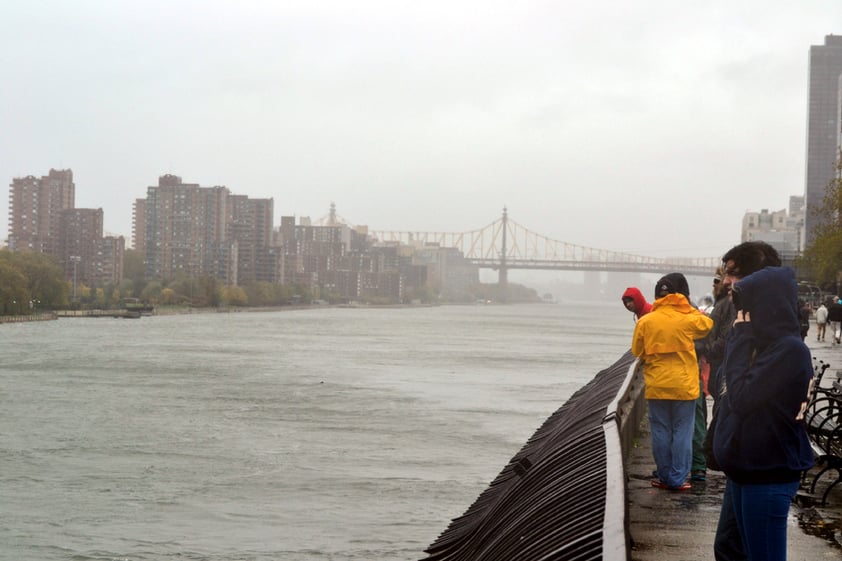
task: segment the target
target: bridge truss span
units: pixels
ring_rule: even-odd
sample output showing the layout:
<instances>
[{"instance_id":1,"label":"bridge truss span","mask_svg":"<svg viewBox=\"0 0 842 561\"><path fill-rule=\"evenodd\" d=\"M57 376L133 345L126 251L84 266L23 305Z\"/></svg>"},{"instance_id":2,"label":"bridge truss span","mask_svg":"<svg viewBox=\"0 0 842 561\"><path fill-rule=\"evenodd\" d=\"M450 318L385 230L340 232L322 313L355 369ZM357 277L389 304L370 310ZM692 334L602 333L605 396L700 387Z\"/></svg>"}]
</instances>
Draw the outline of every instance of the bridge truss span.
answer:
<instances>
[{"instance_id":1,"label":"bridge truss span","mask_svg":"<svg viewBox=\"0 0 842 561\"><path fill-rule=\"evenodd\" d=\"M556 240L534 232L512 220L504 209L503 216L481 229L458 233L427 232L371 231L372 235L379 241L419 246L434 245L458 249L466 259L480 267L501 270L512 269L581 270L640 272L663 273L677 271L687 274L707 275L712 273L720 263L719 258L658 258L589 247Z\"/></svg>"}]
</instances>

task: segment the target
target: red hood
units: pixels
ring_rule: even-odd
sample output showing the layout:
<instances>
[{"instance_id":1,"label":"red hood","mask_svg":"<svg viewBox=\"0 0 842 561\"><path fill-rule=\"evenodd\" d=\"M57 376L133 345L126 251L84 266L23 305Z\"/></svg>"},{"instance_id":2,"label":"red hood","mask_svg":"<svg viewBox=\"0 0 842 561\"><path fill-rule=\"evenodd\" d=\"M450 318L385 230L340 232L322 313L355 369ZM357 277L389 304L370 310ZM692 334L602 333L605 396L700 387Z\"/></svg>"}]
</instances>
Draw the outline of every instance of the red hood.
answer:
<instances>
[{"instance_id":1,"label":"red hood","mask_svg":"<svg viewBox=\"0 0 842 561\"><path fill-rule=\"evenodd\" d=\"M631 298L634 302L634 312L637 317L641 317L651 311L651 304L647 302L639 289L635 287L628 287L622 295L621 300L625 298Z\"/></svg>"}]
</instances>

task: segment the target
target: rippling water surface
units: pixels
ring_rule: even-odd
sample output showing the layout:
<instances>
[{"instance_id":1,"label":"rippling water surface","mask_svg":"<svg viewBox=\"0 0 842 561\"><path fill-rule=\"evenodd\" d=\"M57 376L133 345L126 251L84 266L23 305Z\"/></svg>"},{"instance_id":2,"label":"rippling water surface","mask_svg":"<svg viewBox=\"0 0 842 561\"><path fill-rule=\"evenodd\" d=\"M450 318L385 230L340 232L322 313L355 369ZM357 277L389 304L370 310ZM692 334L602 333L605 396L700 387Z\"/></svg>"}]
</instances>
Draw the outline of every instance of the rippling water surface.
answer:
<instances>
[{"instance_id":1,"label":"rippling water surface","mask_svg":"<svg viewBox=\"0 0 842 561\"><path fill-rule=\"evenodd\" d=\"M315 309L294 311L145 317L140 320L76 319L0 326L3 348L0 364L0 558L19 561L83 560L415 560L455 516L461 515L542 422L575 391L628 349L634 323L618 303L377 309Z\"/></svg>"}]
</instances>

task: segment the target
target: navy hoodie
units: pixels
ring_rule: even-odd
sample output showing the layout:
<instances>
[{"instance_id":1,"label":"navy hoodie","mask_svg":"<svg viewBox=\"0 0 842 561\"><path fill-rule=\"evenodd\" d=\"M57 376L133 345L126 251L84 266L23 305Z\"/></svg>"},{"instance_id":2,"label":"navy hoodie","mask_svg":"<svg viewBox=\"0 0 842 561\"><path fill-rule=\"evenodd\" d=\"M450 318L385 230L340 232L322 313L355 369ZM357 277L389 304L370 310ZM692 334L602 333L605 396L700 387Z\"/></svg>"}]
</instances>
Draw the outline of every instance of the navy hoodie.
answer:
<instances>
[{"instance_id":1,"label":"navy hoodie","mask_svg":"<svg viewBox=\"0 0 842 561\"><path fill-rule=\"evenodd\" d=\"M716 460L730 479L743 484L784 483L799 480L802 471L812 467L814 458L802 416L813 371L811 354L800 335L796 283L793 270L781 267L768 267L736 282L734 303L740 302L741 308L749 313L750 321L735 323L730 335L720 373L725 379L726 385L717 414L713 448Z\"/></svg>"}]
</instances>

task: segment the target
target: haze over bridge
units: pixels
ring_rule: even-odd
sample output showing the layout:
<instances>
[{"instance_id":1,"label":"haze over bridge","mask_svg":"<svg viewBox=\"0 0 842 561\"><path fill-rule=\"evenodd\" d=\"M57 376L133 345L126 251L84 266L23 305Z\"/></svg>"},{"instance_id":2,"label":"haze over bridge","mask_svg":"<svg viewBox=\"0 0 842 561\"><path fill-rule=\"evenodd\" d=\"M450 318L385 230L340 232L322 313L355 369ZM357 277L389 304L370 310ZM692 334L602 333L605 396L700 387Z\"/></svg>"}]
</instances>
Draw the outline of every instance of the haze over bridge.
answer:
<instances>
[{"instance_id":1,"label":"haze over bridge","mask_svg":"<svg viewBox=\"0 0 842 561\"><path fill-rule=\"evenodd\" d=\"M661 274L677 271L689 275L709 276L721 262L719 257L695 258L670 257L658 258L583 246L552 239L534 232L512 220L504 207L502 216L482 229L456 233L436 232L383 231L374 230L370 233L378 240L384 242L398 242L409 245L420 244L430 244L459 249L467 261L480 267L499 271L499 283L506 283L508 269L631 272Z\"/></svg>"}]
</instances>

